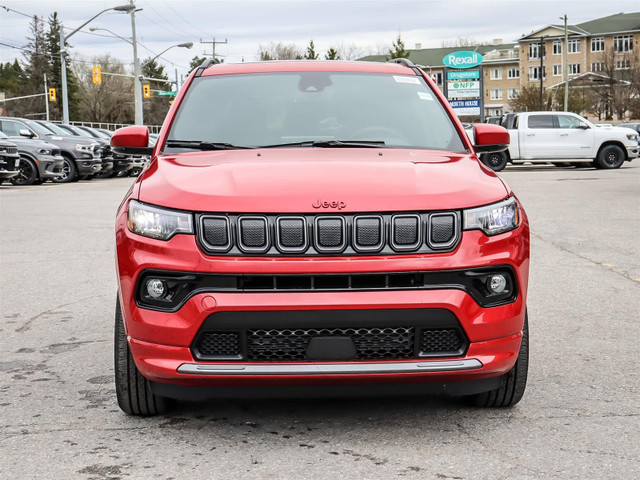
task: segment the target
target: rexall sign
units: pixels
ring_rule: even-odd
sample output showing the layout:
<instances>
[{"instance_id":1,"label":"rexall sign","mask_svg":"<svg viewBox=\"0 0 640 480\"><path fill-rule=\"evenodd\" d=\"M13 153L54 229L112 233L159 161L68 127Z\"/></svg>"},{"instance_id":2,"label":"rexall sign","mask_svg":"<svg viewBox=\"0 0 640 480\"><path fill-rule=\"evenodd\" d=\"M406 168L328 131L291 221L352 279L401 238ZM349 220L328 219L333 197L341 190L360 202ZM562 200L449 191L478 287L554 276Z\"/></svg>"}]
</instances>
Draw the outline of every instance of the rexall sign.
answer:
<instances>
[{"instance_id":1,"label":"rexall sign","mask_svg":"<svg viewBox=\"0 0 640 480\"><path fill-rule=\"evenodd\" d=\"M444 56L443 60L443 64L448 67L451 68L461 69L473 67L479 65L483 60L483 56L477 52L467 51L456 51L448 54Z\"/></svg>"}]
</instances>

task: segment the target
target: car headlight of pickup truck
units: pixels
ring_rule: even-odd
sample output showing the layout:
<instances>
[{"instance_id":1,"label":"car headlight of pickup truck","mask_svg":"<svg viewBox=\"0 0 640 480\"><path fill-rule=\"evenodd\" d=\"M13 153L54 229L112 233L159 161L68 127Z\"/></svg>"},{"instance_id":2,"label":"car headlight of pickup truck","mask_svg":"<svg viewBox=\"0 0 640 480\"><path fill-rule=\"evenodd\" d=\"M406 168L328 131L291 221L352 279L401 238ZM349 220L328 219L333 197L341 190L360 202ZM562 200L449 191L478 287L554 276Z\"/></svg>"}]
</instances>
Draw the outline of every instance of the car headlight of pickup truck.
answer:
<instances>
[{"instance_id":1,"label":"car headlight of pickup truck","mask_svg":"<svg viewBox=\"0 0 640 480\"><path fill-rule=\"evenodd\" d=\"M94 149L92 145L76 144L75 147L76 150L81 152L93 154Z\"/></svg>"},{"instance_id":2,"label":"car headlight of pickup truck","mask_svg":"<svg viewBox=\"0 0 640 480\"><path fill-rule=\"evenodd\" d=\"M43 148L38 150L38 153L42 155L51 155L52 151L52 150Z\"/></svg>"},{"instance_id":3,"label":"car headlight of pickup truck","mask_svg":"<svg viewBox=\"0 0 640 480\"><path fill-rule=\"evenodd\" d=\"M151 238L162 240L168 240L178 233L190 234L194 234L192 214L183 212L151 206L133 200L129 202L128 213L128 225L130 230L134 233Z\"/></svg>"},{"instance_id":4,"label":"car headlight of pickup truck","mask_svg":"<svg viewBox=\"0 0 640 480\"><path fill-rule=\"evenodd\" d=\"M628 140L637 141L638 141L639 135L637 134L627 134L626 136Z\"/></svg>"},{"instance_id":5,"label":"car headlight of pickup truck","mask_svg":"<svg viewBox=\"0 0 640 480\"><path fill-rule=\"evenodd\" d=\"M512 230L518 227L520 221L518 205L515 197L510 197L509 199L493 204L463 211L463 230L470 230L479 229L489 236L495 235Z\"/></svg>"}]
</instances>

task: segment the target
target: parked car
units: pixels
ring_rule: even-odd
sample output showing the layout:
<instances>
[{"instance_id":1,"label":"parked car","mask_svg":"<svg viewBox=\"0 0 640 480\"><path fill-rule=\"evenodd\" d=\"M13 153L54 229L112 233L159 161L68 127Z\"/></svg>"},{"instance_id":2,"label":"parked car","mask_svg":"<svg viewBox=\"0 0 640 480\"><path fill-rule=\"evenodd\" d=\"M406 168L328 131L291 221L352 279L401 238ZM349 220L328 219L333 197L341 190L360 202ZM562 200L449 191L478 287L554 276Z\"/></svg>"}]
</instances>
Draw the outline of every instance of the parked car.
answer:
<instances>
[{"instance_id":1,"label":"parked car","mask_svg":"<svg viewBox=\"0 0 640 480\"><path fill-rule=\"evenodd\" d=\"M630 129L595 125L577 114L566 112L528 112L515 114L512 124L508 130L510 134L510 145L507 151L481 155L481 161L496 171L501 171L509 163L552 163L557 166L593 166L600 169L619 168L626 161L631 161L639 156L638 133Z\"/></svg>"},{"instance_id":2,"label":"parked car","mask_svg":"<svg viewBox=\"0 0 640 480\"><path fill-rule=\"evenodd\" d=\"M9 141L16 145L20 159L17 166L19 174L10 179L14 185L25 185L40 184L48 179L54 179L61 176L64 164L64 160L60 153L60 149L51 143L35 139L19 138L13 138ZM6 140L10 138L0 131L0 140Z\"/></svg>"},{"instance_id":3,"label":"parked car","mask_svg":"<svg viewBox=\"0 0 640 480\"><path fill-rule=\"evenodd\" d=\"M110 151L110 154L113 159L113 167L112 172L109 173L110 176L137 176L147 163L147 159L139 155L120 155ZM73 126L74 129L82 130L96 138L99 138L108 142L112 136L102 131L90 127L82 126ZM107 176L103 174L102 176Z\"/></svg>"},{"instance_id":4,"label":"parked car","mask_svg":"<svg viewBox=\"0 0 640 480\"><path fill-rule=\"evenodd\" d=\"M15 178L19 173L19 169L20 157L18 153L18 148L16 144L8 141L5 136L0 138L0 184L4 182L4 180Z\"/></svg>"},{"instance_id":5,"label":"parked car","mask_svg":"<svg viewBox=\"0 0 640 480\"><path fill-rule=\"evenodd\" d=\"M529 229L526 214L511 190L496 174L480 164L475 152L501 151L508 146L508 132L498 125L476 124L474 147L435 84L407 59L391 63L318 61L213 64L208 61L191 73L163 126L157 144L150 149L148 128L137 125L117 130L110 141L115 152L152 154L151 164L140 175L118 209L116 223L118 290L115 319L115 384L119 407L128 414L151 415L165 410L167 398L200 399L219 396L336 392L400 393L433 392L463 395L480 406L503 407L517 403L524 395L528 363L527 288L529 264Z\"/></svg>"},{"instance_id":6,"label":"parked car","mask_svg":"<svg viewBox=\"0 0 640 480\"><path fill-rule=\"evenodd\" d=\"M485 119L485 123L500 125L502 116L491 116L493 117L488 117Z\"/></svg>"},{"instance_id":7,"label":"parked car","mask_svg":"<svg viewBox=\"0 0 640 480\"><path fill-rule=\"evenodd\" d=\"M640 123L625 123L617 125L619 127L628 128L632 129L638 133L640 133Z\"/></svg>"},{"instance_id":8,"label":"parked car","mask_svg":"<svg viewBox=\"0 0 640 480\"><path fill-rule=\"evenodd\" d=\"M37 122L56 133L66 134L75 136L90 140L98 144L97 153L99 154L101 161L101 169L93 174L79 176L79 179L84 180L91 180L92 178L109 176L113 168L113 159L110 148L109 141L103 138L97 138L78 128L70 125L59 124L40 120Z\"/></svg>"},{"instance_id":9,"label":"parked car","mask_svg":"<svg viewBox=\"0 0 640 480\"><path fill-rule=\"evenodd\" d=\"M57 183L64 183L76 180L79 175L89 175L101 170L101 161L97 150L98 144L88 139L80 138L69 135L57 134L35 121L16 117L0 117L0 130L11 138L34 138L46 141L55 145L60 148L64 163L62 175L51 180Z\"/></svg>"}]
</instances>

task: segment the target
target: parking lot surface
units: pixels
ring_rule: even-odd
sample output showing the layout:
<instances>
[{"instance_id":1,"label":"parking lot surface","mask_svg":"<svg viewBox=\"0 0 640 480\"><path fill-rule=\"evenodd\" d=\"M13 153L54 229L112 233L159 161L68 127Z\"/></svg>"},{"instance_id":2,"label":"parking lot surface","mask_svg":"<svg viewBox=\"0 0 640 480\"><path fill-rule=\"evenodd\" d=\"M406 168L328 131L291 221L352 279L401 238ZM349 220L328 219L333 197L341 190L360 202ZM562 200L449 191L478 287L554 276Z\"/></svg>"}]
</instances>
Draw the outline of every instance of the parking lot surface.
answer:
<instances>
[{"instance_id":1,"label":"parking lot surface","mask_svg":"<svg viewBox=\"0 0 640 480\"><path fill-rule=\"evenodd\" d=\"M116 285L113 226L115 211L133 180L128 178L32 187L0 186L0 313L0 478L222 478L286 478L325 479L433 478L440 479L640 478L637 446L640 442L639 356L640 317L640 160L613 171L548 167L513 166L501 173L526 207L533 231L529 307L531 350L529 385L522 403L509 410L472 409L453 399L428 397L301 400L228 400L179 406L169 415L153 418L126 417L117 407L113 382L112 338Z\"/></svg>"}]
</instances>

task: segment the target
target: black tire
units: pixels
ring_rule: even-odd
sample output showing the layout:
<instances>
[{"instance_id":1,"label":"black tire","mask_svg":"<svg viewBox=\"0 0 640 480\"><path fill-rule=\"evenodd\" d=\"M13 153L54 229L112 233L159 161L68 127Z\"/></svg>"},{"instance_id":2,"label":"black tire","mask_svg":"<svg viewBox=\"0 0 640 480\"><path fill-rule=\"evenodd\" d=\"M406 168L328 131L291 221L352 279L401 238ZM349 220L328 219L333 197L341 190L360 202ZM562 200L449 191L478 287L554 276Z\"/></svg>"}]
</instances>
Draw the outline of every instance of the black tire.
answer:
<instances>
[{"instance_id":1,"label":"black tire","mask_svg":"<svg viewBox=\"0 0 640 480\"><path fill-rule=\"evenodd\" d=\"M77 168L75 162L72 158L67 155L63 155L64 161L62 171L63 175L55 178L52 181L55 183L68 183L77 180Z\"/></svg>"},{"instance_id":2,"label":"black tire","mask_svg":"<svg viewBox=\"0 0 640 480\"><path fill-rule=\"evenodd\" d=\"M155 395L151 390L149 381L138 371L131 354L124 327L119 298L116 298L114 358L116 394L119 407L128 415L145 416L151 416L165 413L168 409L168 402L166 398Z\"/></svg>"},{"instance_id":3,"label":"black tire","mask_svg":"<svg viewBox=\"0 0 640 480\"><path fill-rule=\"evenodd\" d=\"M78 176L78 180L85 180L89 181L93 179L94 177L94 175L92 174L86 174L88 175L84 175Z\"/></svg>"},{"instance_id":4,"label":"black tire","mask_svg":"<svg viewBox=\"0 0 640 480\"><path fill-rule=\"evenodd\" d=\"M494 171L502 171L506 166L508 162L508 158L506 152L495 152L493 153L488 153L480 155L480 161L488 167Z\"/></svg>"},{"instance_id":5,"label":"black tire","mask_svg":"<svg viewBox=\"0 0 640 480\"><path fill-rule=\"evenodd\" d=\"M525 320L523 328L521 345L517 360L512 370L502 377L500 387L494 390L474 395L467 397L471 404L478 407L496 408L503 407L510 407L516 405L522 398L526 388L529 357L529 342L528 317L525 313Z\"/></svg>"},{"instance_id":6,"label":"black tire","mask_svg":"<svg viewBox=\"0 0 640 480\"><path fill-rule=\"evenodd\" d=\"M38 170L36 164L31 160L25 157L21 157L18 169L20 173L16 176L11 178L10 181L13 185L32 185L36 183L38 179Z\"/></svg>"},{"instance_id":7,"label":"black tire","mask_svg":"<svg viewBox=\"0 0 640 480\"><path fill-rule=\"evenodd\" d=\"M603 169L615 169L621 167L625 160L625 153L622 148L616 145L608 145L603 147L598 154L595 164L596 168Z\"/></svg>"},{"instance_id":8,"label":"black tire","mask_svg":"<svg viewBox=\"0 0 640 480\"><path fill-rule=\"evenodd\" d=\"M134 168L130 170L128 174L131 177L136 177L142 172L142 168Z\"/></svg>"}]
</instances>

